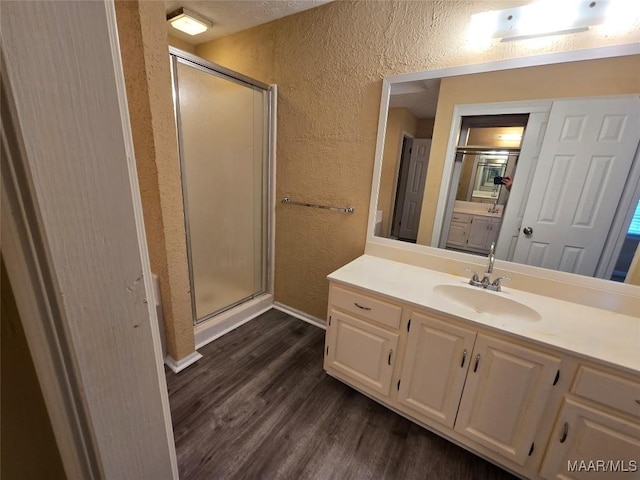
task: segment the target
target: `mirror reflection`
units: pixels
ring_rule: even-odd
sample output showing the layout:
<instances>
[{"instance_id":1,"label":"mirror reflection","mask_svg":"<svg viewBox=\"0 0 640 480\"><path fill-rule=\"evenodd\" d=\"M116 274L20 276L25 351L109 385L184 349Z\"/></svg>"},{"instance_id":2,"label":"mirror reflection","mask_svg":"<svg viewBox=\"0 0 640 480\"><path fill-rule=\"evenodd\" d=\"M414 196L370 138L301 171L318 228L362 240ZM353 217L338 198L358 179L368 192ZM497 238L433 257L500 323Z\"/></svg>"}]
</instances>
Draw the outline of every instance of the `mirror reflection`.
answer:
<instances>
[{"instance_id":1,"label":"mirror reflection","mask_svg":"<svg viewBox=\"0 0 640 480\"><path fill-rule=\"evenodd\" d=\"M374 235L486 256L492 243L496 242L496 256L503 260L623 281L640 239L631 220L638 204L640 175L637 154L640 137L640 106L637 69L640 56L630 56L391 84ZM583 80L586 72L598 73L586 89Z\"/></svg>"}]
</instances>

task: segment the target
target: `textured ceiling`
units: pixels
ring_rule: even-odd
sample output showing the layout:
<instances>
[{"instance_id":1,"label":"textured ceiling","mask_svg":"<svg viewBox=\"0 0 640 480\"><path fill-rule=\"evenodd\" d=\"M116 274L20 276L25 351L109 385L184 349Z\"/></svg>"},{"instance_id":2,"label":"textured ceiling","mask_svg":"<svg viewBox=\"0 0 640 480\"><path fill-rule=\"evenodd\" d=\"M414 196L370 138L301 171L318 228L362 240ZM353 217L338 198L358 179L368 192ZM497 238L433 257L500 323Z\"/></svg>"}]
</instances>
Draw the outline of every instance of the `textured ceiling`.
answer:
<instances>
[{"instance_id":1,"label":"textured ceiling","mask_svg":"<svg viewBox=\"0 0 640 480\"><path fill-rule=\"evenodd\" d=\"M319 6L332 0L233 0L187 1L167 0L165 4L167 14L181 7L187 8L198 14L207 18L213 22L213 27L201 34L192 36L180 32L167 24L169 34L191 44L196 45L268 22L309 9Z\"/></svg>"}]
</instances>

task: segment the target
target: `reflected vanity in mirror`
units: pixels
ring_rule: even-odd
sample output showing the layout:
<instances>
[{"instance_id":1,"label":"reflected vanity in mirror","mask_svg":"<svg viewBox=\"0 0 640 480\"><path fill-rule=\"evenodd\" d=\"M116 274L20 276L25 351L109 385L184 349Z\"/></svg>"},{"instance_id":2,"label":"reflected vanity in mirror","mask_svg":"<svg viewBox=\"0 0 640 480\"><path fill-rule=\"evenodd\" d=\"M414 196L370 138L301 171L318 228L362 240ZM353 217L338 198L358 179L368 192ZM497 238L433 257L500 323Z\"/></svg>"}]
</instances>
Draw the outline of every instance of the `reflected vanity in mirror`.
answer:
<instances>
[{"instance_id":1,"label":"reflected vanity in mirror","mask_svg":"<svg viewBox=\"0 0 640 480\"><path fill-rule=\"evenodd\" d=\"M492 242L496 242L496 257L502 260L607 279L623 280L638 246L639 235L633 232L632 221L640 196L640 162L637 157L640 134L640 55L614 53L580 61L562 62L557 54L548 56L549 64L515 68L506 62L400 75L385 79L378 137L378 179L374 179L371 222L374 236L485 256Z\"/></svg>"}]
</instances>

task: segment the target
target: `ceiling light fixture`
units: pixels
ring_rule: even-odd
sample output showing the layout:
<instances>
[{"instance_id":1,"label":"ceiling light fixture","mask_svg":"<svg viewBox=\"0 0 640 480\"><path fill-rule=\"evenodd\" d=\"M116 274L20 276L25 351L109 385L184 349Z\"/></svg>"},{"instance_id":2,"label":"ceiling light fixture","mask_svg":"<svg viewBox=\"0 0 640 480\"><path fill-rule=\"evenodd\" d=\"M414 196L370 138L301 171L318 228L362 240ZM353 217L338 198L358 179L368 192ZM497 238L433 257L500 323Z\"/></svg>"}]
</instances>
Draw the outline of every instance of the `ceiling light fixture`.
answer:
<instances>
[{"instance_id":1,"label":"ceiling light fixture","mask_svg":"<svg viewBox=\"0 0 640 480\"><path fill-rule=\"evenodd\" d=\"M608 10L617 0L544 0L516 8L511 8L478 14L477 25L481 19L485 27L485 33L493 38L499 38L503 42L579 32L589 30L590 27L604 23L607 19ZM491 32L486 31L487 26L491 27ZM490 16L492 21L488 21ZM472 27L474 22L472 17Z\"/></svg>"},{"instance_id":2,"label":"ceiling light fixture","mask_svg":"<svg viewBox=\"0 0 640 480\"><path fill-rule=\"evenodd\" d=\"M189 10L182 7L167 15L167 19L173 28L175 28L183 32L193 36L204 32L213 25L213 22L202 16L190 10Z\"/></svg>"}]
</instances>

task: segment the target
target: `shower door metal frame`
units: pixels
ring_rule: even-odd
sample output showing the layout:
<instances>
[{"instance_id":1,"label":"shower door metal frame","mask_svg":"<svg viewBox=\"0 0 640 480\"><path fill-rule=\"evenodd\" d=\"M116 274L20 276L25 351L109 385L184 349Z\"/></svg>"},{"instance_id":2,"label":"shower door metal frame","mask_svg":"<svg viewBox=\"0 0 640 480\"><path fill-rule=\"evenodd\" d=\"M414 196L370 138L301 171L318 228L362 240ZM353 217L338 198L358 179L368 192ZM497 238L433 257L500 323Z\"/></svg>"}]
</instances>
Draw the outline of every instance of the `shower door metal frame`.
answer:
<instances>
[{"instance_id":1,"label":"shower door metal frame","mask_svg":"<svg viewBox=\"0 0 640 480\"><path fill-rule=\"evenodd\" d=\"M277 87L273 85L268 85L192 54L170 46L169 50L171 67L174 113L178 143L185 229L193 324L196 326L222 313L232 309L248 301L266 294L273 295L274 275L274 240L275 235L274 222L275 188L275 151L276 103ZM183 152L179 100L178 80L177 69L178 63L190 66L206 73L252 88L257 88L266 92L267 96L267 102L265 114L266 128L265 156L266 196L266 251L262 260L263 269L262 276L265 288L259 292L253 294L223 308L209 313L201 318L197 318L195 292L190 233L186 179L184 173L186 171Z\"/></svg>"}]
</instances>

